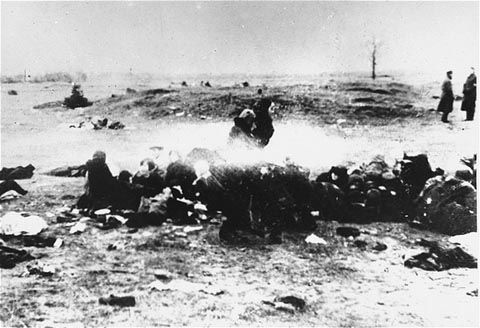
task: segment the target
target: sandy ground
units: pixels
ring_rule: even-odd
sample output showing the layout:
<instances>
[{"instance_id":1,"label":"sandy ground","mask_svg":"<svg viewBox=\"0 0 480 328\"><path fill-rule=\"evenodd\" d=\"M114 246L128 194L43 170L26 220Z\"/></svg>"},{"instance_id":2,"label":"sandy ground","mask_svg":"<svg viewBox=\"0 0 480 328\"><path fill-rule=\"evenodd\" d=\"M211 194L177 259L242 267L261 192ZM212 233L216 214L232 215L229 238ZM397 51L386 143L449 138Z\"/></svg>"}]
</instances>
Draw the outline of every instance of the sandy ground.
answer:
<instances>
[{"instance_id":1,"label":"sandy ground","mask_svg":"<svg viewBox=\"0 0 480 328\"><path fill-rule=\"evenodd\" d=\"M479 326L478 298L465 294L478 287L478 270L458 269L441 272L430 272L403 267L404 257L422 251L413 241L417 238L446 239L443 235L414 230L403 224L378 223L361 226L367 233L361 235L370 243L381 241L388 245L387 251L359 250L351 242L334 234L337 222L321 222L316 233L327 241L327 246L309 246L303 240L307 234L288 234L283 245L265 245L230 247L219 243L216 225L204 225L202 231L183 238L170 238L172 226L153 227L131 234L124 228L104 232L89 222L87 231L79 235L69 235L67 225L56 223L54 218L47 218L50 226L47 232L63 239L65 243L61 249L25 247L42 262L56 266L58 272L51 278L23 275L27 262L9 270L1 270L1 320L5 326L64 326L68 324L92 326L199 325L249 325L404 326ZM230 122L207 121L193 122L182 119L152 121L139 116L115 117L127 125L127 129L117 131L68 128L69 123L78 121L82 115L77 111L32 110L33 105L61 99L68 95L70 87L64 84L2 85L1 165L9 167L31 163L38 168L33 178L19 183L30 192L26 197L2 205L1 213L11 210L23 210L43 216L75 201L61 199L66 194L77 196L82 192L83 179L47 177L38 173L63 165L83 164L97 148L105 150L113 172L123 169L134 171L141 159L150 155L149 146L161 146L185 153L195 146L218 149L238 160L246 160L243 153L230 154L225 151L226 136L231 126ZM432 166L454 171L461 156L471 156L478 149L478 123L463 122L464 113L459 111L460 102L456 102L451 124L443 124L435 113L426 118L409 121L395 121L386 126L364 125L315 125L304 122L277 122L274 138L266 151L247 156L281 162L287 156L317 172L337 164L360 164L382 153L390 164L404 152L427 152ZM166 269L176 277L224 290L216 296L201 292L153 291L147 286L155 280L154 269ZM262 302L278 295L295 295L307 300L306 310L292 314L281 312ZM134 294L138 304L132 308L119 308L98 305L98 297L111 294ZM88 98L97 99L119 91L119 85L99 90L85 86ZM106 251L107 246L116 241L124 243L125 249ZM19 96L7 96L10 87L18 91Z\"/></svg>"}]
</instances>

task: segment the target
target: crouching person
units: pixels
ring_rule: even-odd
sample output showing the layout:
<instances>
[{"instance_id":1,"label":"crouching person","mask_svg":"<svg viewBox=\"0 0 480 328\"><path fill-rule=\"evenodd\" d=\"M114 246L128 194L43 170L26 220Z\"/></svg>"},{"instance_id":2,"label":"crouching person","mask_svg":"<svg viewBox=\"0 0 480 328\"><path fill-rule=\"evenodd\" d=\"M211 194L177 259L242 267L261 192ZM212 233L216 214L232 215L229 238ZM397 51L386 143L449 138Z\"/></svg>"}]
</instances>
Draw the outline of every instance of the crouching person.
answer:
<instances>
[{"instance_id":1,"label":"crouching person","mask_svg":"<svg viewBox=\"0 0 480 328\"><path fill-rule=\"evenodd\" d=\"M102 151L97 151L93 154L92 159L87 161L86 166L87 173L86 178L85 192L80 198L77 203L77 207L93 211L104 208L125 209L136 210L139 205L141 196L144 192L143 187L139 185L135 185L130 182L131 174L126 171L120 172L118 179L112 176L111 172L106 162L106 154Z\"/></svg>"},{"instance_id":2,"label":"crouching person","mask_svg":"<svg viewBox=\"0 0 480 328\"><path fill-rule=\"evenodd\" d=\"M132 183L136 185L141 185L143 188L143 196L148 197L153 197L161 192L165 188L164 173L154 162L152 159L148 159L141 160L139 171L134 175L132 179Z\"/></svg>"},{"instance_id":3,"label":"crouching person","mask_svg":"<svg viewBox=\"0 0 480 328\"><path fill-rule=\"evenodd\" d=\"M97 151L93 154L92 159L88 160L86 164L87 174L87 181L85 187L85 193L80 198L77 204L78 208L86 208L91 210L95 210L111 206L116 185L116 181L106 163L106 154L102 151Z\"/></svg>"},{"instance_id":4,"label":"crouching person","mask_svg":"<svg viewBox=\"0 0 480 328\"><path fill-rule=\"evenodd\" d=\"M241 112L239 116L234 119L234 126L230 129L228 144L231 145L235 145L237 144L251 146L255 146L256 142L252 133L253 125L255 118L255 113L250 109L246 109Z\"/></svg>"},{"instance_id":5,"label":"crouching person","mask_svg":"<svg viewBox=\"0 0 480 328\"><path fill-rule=\"evenodd\" d=\"M207 205L208 210L212 212L219 211L225 216L225 220L220 228L219 234L219 238L223 241L231 243L240 242L241 238L238 231L251 231L251 219L249 210L251 201L251 195L246 185L246 173L244 169L237 166L226 165L212 168L211 171L205 170L200 174L198 174L199 178L194 182L198 200Z\"/></svg>"}]
</instances>

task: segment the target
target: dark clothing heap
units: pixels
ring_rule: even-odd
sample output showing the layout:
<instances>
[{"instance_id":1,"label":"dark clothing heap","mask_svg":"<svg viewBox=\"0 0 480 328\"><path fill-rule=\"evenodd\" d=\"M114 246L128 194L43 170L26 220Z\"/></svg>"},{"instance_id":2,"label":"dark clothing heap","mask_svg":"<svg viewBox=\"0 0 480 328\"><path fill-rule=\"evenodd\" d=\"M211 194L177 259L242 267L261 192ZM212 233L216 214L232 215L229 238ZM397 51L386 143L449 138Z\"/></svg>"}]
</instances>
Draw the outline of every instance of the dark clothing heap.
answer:
<instances>
[{"instance_id":1,"label":"dark clothing heap","mask_svg":"<svg viewBox=\"0 0 480 328\"><path fill-rule=\"evenodd\" d=\"M477 260L472 256L459 247L446 247L442 246L437 242L423 239L418 243L421 245L429 248L428 252L421 253L410 258L405 261L404 265L409 268L416 267L429 271L439 271L448 270L454 268L460 268L464 267L469 268L477 268Z\"/></svg>"},{"instance_id":2,"label":"dark clothing heap","mask_svg":"<svg viewBox=\"0 0 480 328\"><path fill-rule=\"evenodd\" d=\"M448 114L453 111L454 94L453 93L451 80L452 79L448 78L442 83L442 92L438 106L437 111L441 112L443 113L442 118L442 122L448 122Z\"/></svg>"},{"instance_id":3,"label":"dark clothing heap","mask_svg":"<svg viewBox=\"0 0 480 328\"><path fill-rule=\"evenodd\" d=\"M7 180L0 183L0 195L2 195L8 191L12 190L17 192L18 194L23 195L27 194L27 191L22 188L18 183L13 180Z\"/></svg>"},{"instance_id":4,"label":"dark clothing heap","mask_svg":"<svg viewBox=\"0 0 480 328\"><path fill-rule=\"evenodd\" d=\"M87 169L86 165L79 165L77 166L65 166L57 168L56 168L45 173L47 175L62 177L83 177L87 174Z\"/></svg>"},{"instance_id":5,"label":"dark clothing heap","mask_svg":"<svg viewBox=\"0 0 480 328\"><path fill-rule=\"evenodd\" d=\"M475 188L469 183L453 177L444 177L438 176L427 181L425 187L417 201L418 221L424 226L445 234L454 235L463 234L477 230L477 222L476 207L477 201Z\"/></svg>"},{"instance_id":6,"label":"dark clothing heap","mask_svg":"<svg viewBox=\"0 0 480 328\"><path fill-rule=\"evenodd\" d=\"M21 262L33 260L35 258L25 250L21 250L5 246L0 246L0 268L5 269L9 269L15 267L16 264Z\"/></svg>"},{"instance_id":7,"label":"dark clothing heap","mask_svg":"<svg viewBox=\"0 0 480 328\"><path fill-rule=\"evenodd\" d=\"M476 103L476 75L473 73L469 75L463 87L463 95L464 95L461 107L461 111L466 111L466 121L470 121L474 119L474 115Z\"/></svg>"},{"instance_id":8,"label":"dark clothing heap","mask_svg":"<svg viewBox=\"0 0 480 328\"><path fill-rule=\"evenodd\" d=\"M36 168L32 165L30 164L24 167L20 166L13 168L5 168L5 167L0 170L0 180L10 180L29 179L33 176L33 172Z\"/></svg>"}]
</instances>

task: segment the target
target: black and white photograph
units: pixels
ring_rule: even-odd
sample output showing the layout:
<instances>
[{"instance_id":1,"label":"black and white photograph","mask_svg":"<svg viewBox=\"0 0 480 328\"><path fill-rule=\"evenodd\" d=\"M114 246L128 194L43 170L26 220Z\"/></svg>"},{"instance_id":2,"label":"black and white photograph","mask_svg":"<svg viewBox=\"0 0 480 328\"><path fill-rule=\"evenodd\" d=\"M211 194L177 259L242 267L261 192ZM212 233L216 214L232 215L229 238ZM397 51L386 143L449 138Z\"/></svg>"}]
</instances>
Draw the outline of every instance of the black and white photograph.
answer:
<instances>
[{"instance_id":1,"label":"black and white photograph","mask_svg":"<svg viewBox=\"0 0 480 328\"><path fill-rule=\"evenodd\" d=\"M0 327L78 328L104 327L480 327L476 175L480 125L476 108L480 44L480 1L1 1L0 193Z\"/></svg>"}]
</instances>

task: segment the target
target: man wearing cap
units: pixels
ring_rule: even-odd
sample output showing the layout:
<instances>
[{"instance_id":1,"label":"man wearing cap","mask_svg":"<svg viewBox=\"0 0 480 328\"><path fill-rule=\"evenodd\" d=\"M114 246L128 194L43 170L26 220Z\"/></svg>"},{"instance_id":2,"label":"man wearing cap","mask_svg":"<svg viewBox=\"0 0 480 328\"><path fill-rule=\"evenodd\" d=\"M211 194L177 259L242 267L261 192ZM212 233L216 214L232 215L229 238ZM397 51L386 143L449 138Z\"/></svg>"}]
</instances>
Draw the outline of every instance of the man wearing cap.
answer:
<instances>
[{"instance_id":1,"label":"man wearing cap","mask_svg":"<svg viewBox=\"0 0 480 328\"><path fill-rule=\"evenodd\" d=\"M448 115L453 109L453 105L454 97L452 87L452 71L449 71L446 73L447 77L442 84L442 92L439 104L438 105L437 111L442 112L442 116L441 121L448 124Z\"/></svg>"},{"instance_id":2,"label":"man wearing cap","mask_svg":"<svg viewBox=\"0 0 480 328\"><path fill-rule=\"evenodd\" d=\"M475 72L473 67L471 67L472 73L468 76L466 81L463 87L463 93L464 95L461 107L461 111L466 111L466 121L473 121L475 109L476 95L476 77Z\"/></svg>"}]
</instances>

